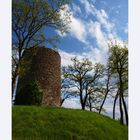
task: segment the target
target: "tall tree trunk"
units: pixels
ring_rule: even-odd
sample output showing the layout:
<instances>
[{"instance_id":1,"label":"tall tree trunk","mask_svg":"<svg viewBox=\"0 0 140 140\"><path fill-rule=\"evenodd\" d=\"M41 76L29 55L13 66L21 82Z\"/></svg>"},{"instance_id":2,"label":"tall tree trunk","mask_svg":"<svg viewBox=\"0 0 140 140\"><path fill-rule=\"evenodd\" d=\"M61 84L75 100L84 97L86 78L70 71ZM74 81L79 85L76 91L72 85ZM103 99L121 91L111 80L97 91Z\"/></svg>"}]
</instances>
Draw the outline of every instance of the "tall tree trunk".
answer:
<instances>
[{"instance_id":1,"label":"tall tree trunk","mask_svg":"<svg viewBox=\"0 0 140 140\"><path fill-rule=\"evenodd\" d=\"M92 104L90 94L89 95L89 106L91 112L92 110Z\"/></svg>"},{"instance_id":2,"label":"tall tree trunk","mask_svg":"<svg viewBox=\"0 0 140 140\"><path fill-rule=\"evenodd\" d=\"M111 74L110 76L110 65L107 70L107 79L106 83L107 81L106 85L106 89L104 98L99 110L99 115L101 113L103 106L106 100L107 96L109 92L109 88L110 78Z\"/></svg>"},{"instance_id":3,"label":"tall tree trunk","mask_svg":"<svg viewBox=\"0 0 140 140\"><path fill-rule=\"evenodd\" d=\"M103 106L107 97L109 90L107 90L105 94L105 96L101 105L99 111L99 115L101 113Z\"/></svg>"},{"instance_id":4,"label":"tall tree trunk","mask_svg":"<svg viewBox=\"0 0 140 140\"><path fill-rule=\"evenodd\" d=\"M22 56L22 55L24 51L23 52L20 48L18 51L18 58L19 56L18 60L15 71L12 77L12 98L13 100L13 96L15 87L16 80L18 76L18 71L20 67L20 63ZM22 46L18 47L21 48L22 48Z\"/></svg>"},{"instance_id":5,"label":"tall tree trunk","mask_svg":"<svg viewBox=\"0 0 140 140\"><path fill-rule=\"evenodd\" d=\"M65 99L61 99L60 104L61 107L63 103L64 103Z\"/></svg>"},{"instance_id":6,"label":"tall tree trunk","mask_svg":"<svg viewBox=\"0 0 140 140\"><path fill-rule=\"evenodd\" d=\"M82 93L80 93L80 101L82 109L83 110L85 110L85 105L83 100Z\"/></svg>"},{"instance_id":7,"label":"tall tree trunk","mask_svg":"<svg viewBox=\"0 0 140 140\"><path fill-rule=\"evenodd\" d=\"M18 74L18 65L17 65L14 73L12 77L12 99L13 97L15 86L16 81Z\"/></svg>"},{"instance_id":8,"label":"tall tree trunk","mask_svg":"<svg viewBox=\"0 0 140 140\"><path fill-rule=\"evenodd\" d=\"M122 100L124 108L125 113L125 117L127 126L128 126L128 114L126 105L123 95L122 96Z\"/></svg>"},{"instance_id":9,"label":"tall tree trunk","mask_svg":"<svg viewBox=\"0 0 140 140\"><path fill-rule=\"evenodd\" d=\"M14 94L15 83L17 75L14 75L12 78L12 99Z\"/></svg>"},{"instance_id":10,"label":"tall tree trunk","mask_svg":"<svg viewBox=\"0 0 140 140\"><path fill-rule=\"evenodd\" d=\"M115 119L115 110L116 104L118 97L118 91L117 93L114 100L113 109L113 119Z\"/></svg>"},{"instance_id":11,"label":"tall tree trunk","mask_svg":"<svg viewBox=\"0 0 140 140\"><path fill-rule=\"evenodd\" d=\"M92 105L90 101L90 111L92 111Z\"/></svg>"},{"instance_id":12,"label":"tall tree trunk","mask_svg":"<svg viewBox=\"0 0 140 140\"><path fill-rule=\"evenodd\" d=\"M82 93L80 93L80 101L82 109L83 110L85 110L85 105L83 100Z\"/></svg>"},{"instance_id":13,"label":"tall tree trunk","mask_svg":"<svg viewBox=\"0 0 140 140\"><path fill-rule=\"evenodd\" d=\"M119 75L119 98L120 112L120 123L123 124L124 124L123 112L122 103L123 87L122 76L122 71L120 70L118 71Z\"/></svg>"},{"instance_id":14,"label":"tall tree trunk","mask_svg":"<svg viewBox=\"0 0 140 140\"><path fill-rule=\"evenodd\" d=\"M82 102L82 110L85 110L85 106Z\"/></svg>"},{"instance_id":15,"label":"tall tree trunk","mask_svg":"<svg viewBox=\"0 0 140 140\"><path fill-rule=\"evenodd\" d=\"M120 113L120 122L123 126L124 123L123 116L123 114L122 101L122 99L120 95L119 96L119 101Z\"/></svg>"},{"instance_id":16,"label":"tall tree trunk","mask_svg":"<svg viewBox=\"0 0 140 140\"><path fill-rule=\"evenodd\" d=\"M79 95L80 93L80 101L82 109L83 110L85 110L84 100L83 97L83 93L82 80L79 81L80 88L79 93L80 91Z\"/></svg>"}]
</instances>

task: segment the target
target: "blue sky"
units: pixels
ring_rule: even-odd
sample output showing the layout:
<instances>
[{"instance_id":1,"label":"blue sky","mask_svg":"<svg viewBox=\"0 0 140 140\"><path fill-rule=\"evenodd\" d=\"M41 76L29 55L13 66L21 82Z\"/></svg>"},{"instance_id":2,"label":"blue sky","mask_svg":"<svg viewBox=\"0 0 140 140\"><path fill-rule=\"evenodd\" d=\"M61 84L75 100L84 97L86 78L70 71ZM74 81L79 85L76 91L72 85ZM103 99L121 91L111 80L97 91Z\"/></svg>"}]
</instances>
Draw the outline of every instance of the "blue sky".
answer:
<instances>
[{"instance_id":1,"label":"blue sky","mask_svg":"<svg viewBox=\"0 0 140 140\"><path fill-rule=\"evenodd\" d=\"M70 63L70 58L74 56L85 57L89 58L92 62L96 62L98 61L104 63L105 63L106 53L108 48L107 43L111 40L117 40L117 42L122 43L123 41L127 41L128 37L128 1L126 0L71 0L70 5L66 5L66 10L70 12L71 12L71 22L69 26L70 27L69 32L68 34L61 35L59 32L55 31L55 33L59 34L61 39L61 43L57 45L62 59L62 65L66 65Z\"/></svg>"},{"instance_id":2,"label":"blue sky","mask_svg":"<svg viewBox=\"0 0 140 140\"><path fill-rule=\"evenodd\" d=\"M110 41L110 40L114 41L115 39L118 43L122 44L123 41L127 41L128 39L128 1L126 0L71 0L70 6L66 5L66 11L72 12L71 13L71 22L69 26L70 27L69 32L68 34L60 34L60 32L56 31L56 29L54 33L60 35L61 41L60 45L59 43L58 45L58 49L61 56L61 64L66 66L67 65L71 64L71 57L77 56L79 59L85 57L92 61L93 63L98 62L105 63L107 57L108 45L107 45ZM70 99L65 101L63 106L65 107L80 108L79 100L75 98L76 99ZM106 104L106 108L111 115L112 115L111 110L112 112L112 101L109 99Z\"/></svg>"}]
</instances>

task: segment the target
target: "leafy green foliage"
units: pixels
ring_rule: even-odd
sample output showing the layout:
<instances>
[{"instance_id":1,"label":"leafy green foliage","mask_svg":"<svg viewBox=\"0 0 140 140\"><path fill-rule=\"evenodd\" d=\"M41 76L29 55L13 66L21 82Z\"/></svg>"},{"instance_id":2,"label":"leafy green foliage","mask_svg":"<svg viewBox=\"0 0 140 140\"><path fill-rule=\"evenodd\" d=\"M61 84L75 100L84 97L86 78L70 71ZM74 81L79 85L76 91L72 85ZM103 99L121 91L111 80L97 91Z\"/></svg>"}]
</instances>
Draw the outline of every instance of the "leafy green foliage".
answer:
<instances>
[{"instance_id":1,"label":"leafy green foliage","mask_svg":"<svg viewBox=\"0 0 140 140\"><path fill-rule=\"evenodd\" d=\"M67 87L72 88L72 91L67 92L67 94L74 96L79 96L80 98L80 102L83 110L84 110L86 105L87 105L88 108L89 106L88 104L90 104L90 109L91 111L93 107L92 104L94 100L94 102L95 104L95 99L100 96L94 96L96 91L96 94L99 94L99 92L97 92L97 90L99 82L98 82L103 75L103 71L104 67L102 64L98 63L97 63L93 65L92 62L87 59L83 58L85 59L80 60L76 57L75 56L72 60L73 64L62 68L62 76L65 80L65 82L68 86L65 88L63 89L67 89ZM89 101L90 103L88 103L87 98L88 99L90 99ZM94 99L93 101L91 98L95 98ZM69 96L64 96L67 97ZM96 108L95 106L94 108Z\"/></svg>"},{"instance_id":2,"label":"leafy green foliage","mask_svg":"<svg viewBox=\"0 0 140 140\"><path fill-rule=\"evenodd\" d=\"M47 35L44 36L44 31L43 33L44 28L48 27L57 29L61 32L65 32L68 30L68 26L67 26L70 22L70 15L68 11L67 13L66 6L70 2L67 0L49 0L51 1L45 0L40 0L42 1L34 0L13 0L12 3L12 32L13 36L12 41L14 45L14 47L21 49L21 50L25 48L34 46L38 46L44 42L52 43L53 45L53 42L58 42L59 40L55 37L57 36L51 37Z\"/></svg>"},{"instance_id":3,"label":"leafy green foliage","mask_svg":"<svg viewBox=\"0 0 140 140\"><path fill-rule=\"evenodd\" d=\"M13 90L11 91L15 91L14 90L16 79L19 73L19 68L21 71L20 64L20 60L22 59L22 55L26 48L37 46L42 46L46 44L47 43L54 47L56 50L57 46L57 45L60 41L60 39L58 35L51 36L48 32L49 28L52 28L62 33L66 33L67 32L69 27L67 25L71 22L70 19L70 13L67 8L68 3L69 5L69 0L12 0L12 51L13 49L14 53L12 56L12 86ZM44 31L45 29L45 33L44 35Z\"/></svg>"},{"instance_id":4,"label":"leafy green foliage","mask_svg":"<svg viewBox=\"0 0 140 140\"><path fill-rule=\"evenodd\" d=\"M112 74L115 76L116 76L117 81L116 84L118 87L121 83L122 85L122 89L120 90L122 90L124 95L127 96L128 96L128 48L124 47L120 47L119 45L115 45L111 47L109 51L110 55L109 53L109 61L111 69ZM120 80L121 77L121 82Z\"/></svg>"},{"instance_id":5,"label":"leafy green foliage","mask_svg":"<svg viewBox=\"0 0 140 140\"><path fill-rule=\"evenodd\" d=\"M22 87L16 96L15 103L17 105L40 105L42 101L43 92L41 90L39 86L38 82L35 81L29 84L24 87Z\"/></svg>"},{"instance_id":6,"label":"leafy green foliage","mask_svg":"<svg viewBox=\"0 0 140 140\"><path fill-rule=\"evenodd\" d=\"M128 96L128 48L124 45L122 48L120 45L116 44L112 44L109 50L109 62L111 69L112 74L116 77L116 82L117 90L118 90L115 96L113 111L115 108L115 106L117 98L119 98L120 117L120 123L123 124L124 124L124 116L123 114L125 113L126 124L128 125L128 115L126 102L124 97ZM114 115L114 110L113 113Z\"/></svg>"},{"instance_id":7,"label":"leafy green foliage","mask_svg":"<svg viewBox=\"0 0 140 140\"><path fill-rule=\"evenodd\" d=\"M128 48L125 47L121 47L117 45L112 46L109 50L109 54L110 52L109 57L109 61L112 69L112 73L119 72L121 69L121 72L123 72L127 74L128 72Z\"/></svg>"}]
</instances>

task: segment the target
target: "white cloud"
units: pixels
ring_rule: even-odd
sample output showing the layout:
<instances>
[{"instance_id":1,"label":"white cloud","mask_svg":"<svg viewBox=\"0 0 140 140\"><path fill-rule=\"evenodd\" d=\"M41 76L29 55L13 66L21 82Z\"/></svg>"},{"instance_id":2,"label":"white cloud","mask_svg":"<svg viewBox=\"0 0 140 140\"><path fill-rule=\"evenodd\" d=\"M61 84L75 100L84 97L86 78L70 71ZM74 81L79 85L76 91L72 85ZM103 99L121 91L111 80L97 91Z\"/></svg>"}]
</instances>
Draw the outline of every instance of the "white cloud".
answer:
<instances>
[{"instance_id":1,"label":"white cloud","mask_svg":"<svg viewBox=\"0 0 140 140\"><path fill-rule=\"evenodd\" d=\"M103 18L108 19L108 16L104 9L101 9L100 12Z\"/></svg>"},{"instance_id":2,"label":"white cloud","mask_svg":"<svg viewBox=\"0 0 140 140\"><path fill-rule=\"evenodd\" d=\"M114 24L109 21L109 18L106 12L104 11L106 10L100 9L102 10L97 10L96 8L96 12L97 18L98 20L101 24L106 30L109 34L112 30L114 26Z\"/></svg>"},{"instance_id":3,"label":"white cloud","mask_svg":"<svg viewBox=\"0 0 140 140\"><path fill-rule=\"evenodd\" d=\"M80 3L84 5L85 10L88 15L90 14L94 16L96 16L96 17L100 23L107 31L108 32L112 32L110 31L114 28L114 24L113 23L109 21L109 19L108 15L104 9L97 10L99 9L95 8L94 4L90 2L87 0L83 0L79 2L82 2Z\"/></svg>"},{"instance_id":4,"label":"white cloud","mask_svg":"<svg viewBox=\"0 0 140 140\"><path fill-rule=\"evenodd\" d=\"M74 15L75 14L81 14L82 12L81 13L81 8L75 4L72 4L73 8Z\"/></svg>"},{"instance_id":5,"label":"white cloud","mask_svg":"<svg viewBox=\"0 0 140 140\"><path fill-rule=\"evenodd\" d=\"M84 43L86 43L86 27L84 23L81 19L75 18L72 14L71 18L71 22L69 26L70 26L70 32L72 36L76 38L80 41Z\"/></svg>"},{"instance_id":6,"label":"white cloud","mask_svg":"<svg viewBox=\"0 0 140 140\"><path fill-rule=\"evenodd\" d=\"M70 32L71 36L76 38L80 41L84 43L84 44L88 46L90 44L88 40L88 37L95 38L99 47L104 49L107 48L107 43L108 37L112 39L114 37L113 33L111 33L110 29L111 27L109 23L107 26L108 31L110 31L110 33L108 34L102 31L101 26L103 24L103 21L105 25L106 24L108 24L104 22L103 20L102 23L102 24L99 22L95 21L95 22L91 20L87 22L80 20L82 19L75 18L73 15L71 18L72 23L71 21L70 26Z\"/></svg>"},{"instance_id":7,"label":"white cloud","mask_svg":"<svg viewBox=\"0 0 140 140\"><path fill-rule=\"evenodd\" d=\"M71 65L72 64L71 59L72 57L76 57L75 56L74 54L65 52L66 51L59 50L59 53L61 57L61 65L64 66Z\"/></svg>"},{"instance_id":8,"label":"white cloud","mask_svg":"<svg viewBox=\"0 0 140 140\"><path fill-rule=\"evenodd\" d=\"M93 48L90 55L90 56L94 57L91 59L95 61L93 62L99 62L105 64L107 60L107 52L102 50L103 49Z\"/></svg>"},{"instance_id":9,"label":"white cloud","mask_svg":"<svg viewBox=\"0 0 140 140\"><path fill-rule=\"evenodd\" d=\"M59 53L61 57L61 65L64 66L72 65L72 63L71 58L76 57L79 59L85 58L84 57L84 56L78 53L72 52L74 53L70 53L60 50L59 49Z\"/></svg>"},{"instance_id":10,"label":"white cloud","mask_svg":"<svg viewBox=\"0 0 140 140\"><path fill-rule=\"evenodd\" d=\"M65 19L63 18L67 15L69 15L70 19L71 22L70 22L68 26L69 28L69 32L71 35L71 36L76 38L80 41L84 43L86 43L86 28L84 23L81 19L75 18L74 13L75 12L78 10L79 12L80 10L80 8L76 5L74 5L74 10L76 10L72 12L71 8L67 5L65 5L63 6L64 10L60 10L60 14L62 19ZM67 35L65 34L61 34L61 32L59 31L55 31L59 34L58 35L65 37Z\"/></svg>"},{"instance_id":11,"label":"white cloud","mask_svg":"<svg viewBox=\"0 0 140 140\"><path fill-rule=\"evenodd\" d=\"M72 98L70 99L66 99L63 104L62 107L68 108L81 109L81 107L80 102L78 98Z\"/></svg>"},{"instance_id":12,"label":"white cloud","mask_svg":"<svg viewBox=\"0 0 140 140\"><path fill-rule=\"evenodd\" d=\"M107 43L106 45L107 42L105 37L102 31L101 32L101 28L100 24L97 24L95 28L95 35L97 42L100 48L101 47L106 48L106 47Z\"/></svg>"},{"instance_id":13,"label":"white cloud","mask_svg":"<svg viewBox=\"0 0 140 140\"><path fill-rule=\"evenodd\" d=\"M87 24L87 26L90 30L89 31L89 35L94 38L95 38L99 47L99 48L106 49L107 47L107 39L105 35L102 31L101 28L101 24L99 22L95 22L91 21Z\"/></svg>"},{"instance_id":14,"label":"white cloud","mask_svg":"<svg viewBox=\"0 0 140 140\"><path fill-rule=\"evenodd\" d=\"M78 12L77 11L81 12L79 7L77 5L73 5L73 7L74 11L72 12L71 8L67 5L65 5L63 6L64 10L60 10L60 14L62 19L68 14L69 16L70 22L68 26L69 30L68 30L71 35L71 36L76 38L80 41L84 43L86 43L86 28L82 20L77 18L74 16L74 12ZM58 35L65 37L67 35L65 34L61 34L61 32L57 30L58 31L56 31Z\"/></svg>"},{"instance_id":15,"label":"white cloud","mask_svg":"<svg viewBox=\"0 0 140 140\"><path fill-rule=\"evenodd\" d=\"M84 6L84 8L87 14L94 14L94 12L95 8L93 4L95 2L92 3L87 0L80 0L81 4L85 5Z\"/></svg>"},{"instance_id":16,"label":"white cloud","mask_svg":"<svg viewBox=\"0 0 140 140\"><path fill-rule=\"evenodd\" d=\"M74 4L73 5L73 12L71 12L71 17L70 15L71 22L69 25L70 29L69 30L69 35L70 35L74 38L85 44L85 52L84 52L81 54L71 53L71 54L64 52L61 51L62 63L64 65L66 65L70 63L70 58L75 56L79 56L86 57L94 62L105 62L105 59L108 48L108 44L110 41L111 40L117 40L117 42L122 42L122 40L118 37L116 32L114 23L111 22L108 15L104 9L99 9L101 10L96 9L93 3L92 3L87 0L82 0L80 1L84 6L85 10L87 14L91 14L94 16L96 16L97 20L84 20L78 17L78 18L73 14L77 12L79 12L80 14L81 10L80 7ZM91 42L89 41L89 37L91 40L92 38L96 40L98 47L99 48L95 48ZM67 5L66 8L67 10L71 10ZM60 35L64 37L67 35L65 34L64 35ZM59 31L58 34L60 34Z\"/></svg>"},{"instance_id":17,"label":"white cloud","mask_svg":"<svg viewBox=\"0 0 140 140\"><path fill-rule=\"evenodd\" d=\"M86 58L90 60L93 64L97 62L100 62L104 64L106 63L106 59L107 59L106 53L101 50L102 49L95 48L92 46L88 46L91 47L90 51L86 51L82 53L74 53L76 52L70 53L66 52L61 50L59 50L59 53L61 57L61 65L64 66L72 65L72 63L71 58L76 57L80 60L83 60L81 59Z\"/></svg>"},{"instance_id":18,"label":"white cloud","mask_svg":"<svg viewBox=\"0 0 140 140\"><path fill-rule=\"evenodd\" d=\"M73 5L73 10L74 10L71 14L70 18L71 22L69 25L70 29L69 30L69 34L70 32L71 36L77 39L81 42L85 44L85 45L89 45L88 37L94 37L96 40L99 46L99 47L103 47L103 45L105 49L107 43L106 43L108 39L112 39L117 38L115 30L114 25L113 23L109 21L109 18L107 14L104 9L99 10L95 8L94 4L90 2L87 0L81 0L80 2L84 5L86 13L89 14L93 14L91 15L96 16L97 20L98 21L89 21L83 20L80 18L75 17L74 14L76 12L81 12L81 11L80 7L74 4ZM66 11L67 11L71 10L66 4ZM66 36L66 34L62 35L61 35L59 31L58 34L62 36ZM106 32L102 30L103 27L106 31Z\"/></svg>"}]
</instances>

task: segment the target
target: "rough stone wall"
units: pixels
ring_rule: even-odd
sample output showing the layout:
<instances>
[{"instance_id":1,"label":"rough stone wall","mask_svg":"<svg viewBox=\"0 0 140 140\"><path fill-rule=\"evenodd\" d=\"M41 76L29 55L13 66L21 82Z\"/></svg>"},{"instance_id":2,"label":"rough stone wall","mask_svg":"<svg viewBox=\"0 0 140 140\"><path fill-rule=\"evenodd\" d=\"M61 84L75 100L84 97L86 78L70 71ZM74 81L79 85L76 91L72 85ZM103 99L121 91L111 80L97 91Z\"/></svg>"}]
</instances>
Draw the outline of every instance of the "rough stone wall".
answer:
<instances>
[{"instance_id":1,"label":"rough stone wall","mask_svg":"<svg viewBox=\"0 0 140 140\"><path fill-rule=\"evenodd\" d=\"M55 106L60 106L60 100L61 82L61 70L60 66L61 60L59 53L49 48L41 47L37 47L35 48L31 48L26 51L23 55L23 59L21 62L24 67L25 68L21 68L21 72L17 89L17 95L18 93L18 89L19 89L24 86L25 86L29 83L36 80L37 81L38 81L43 92L43 95L42 104L46 105Z\"/></svg>"}]
</instances>

